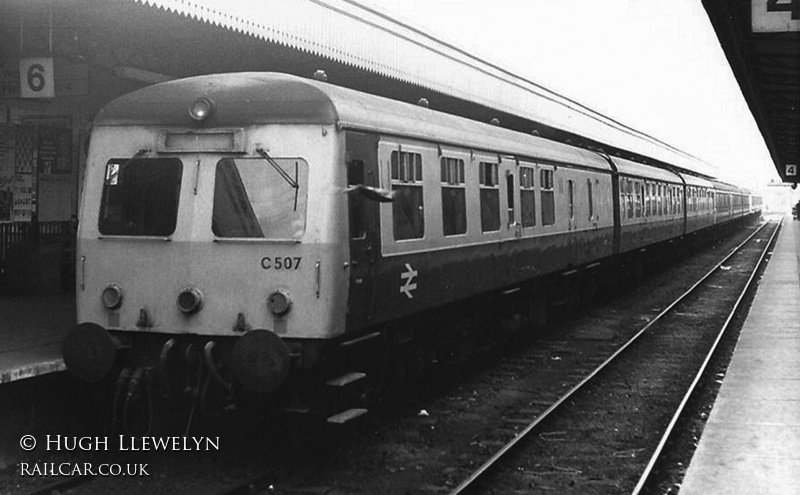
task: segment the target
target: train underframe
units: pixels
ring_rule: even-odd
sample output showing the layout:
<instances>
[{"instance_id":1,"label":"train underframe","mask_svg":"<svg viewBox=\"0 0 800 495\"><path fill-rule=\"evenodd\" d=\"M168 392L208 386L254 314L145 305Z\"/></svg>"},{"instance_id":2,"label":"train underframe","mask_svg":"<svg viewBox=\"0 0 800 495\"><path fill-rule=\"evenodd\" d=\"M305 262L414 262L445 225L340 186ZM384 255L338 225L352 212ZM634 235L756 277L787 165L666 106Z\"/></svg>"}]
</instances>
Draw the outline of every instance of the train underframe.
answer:
<instances>
[{"instance_id":1,"label":"train underframe","mask_svg":"<svg viewBox=\"0 0 800 495\"><path fill-rule=\"evenodd\" d=\"M531 281L378 326L334 340L285 340L289 365L280 381L263 377L276 371L271 363L254 370L261 381L251 382L237 370L237 344L243 337L225 337L159 334L140 332L109 332L115 347L113 370L102 382L110 401L107 424L109 430L127 434L147 434L161 424L160 415L181 416L186 418L223 416L238 410L254 411L262 418L288 413L307 415L316 418L332 417L343 411L364 410L388 390L415 385L435 367L463 365L479 355L504 344L537 335L547 327L547 323L580 310L600 294L607 295L636 284L641 277L750 220L745 218L604 260L535 279Z\"/></svg>"}]
</instances>

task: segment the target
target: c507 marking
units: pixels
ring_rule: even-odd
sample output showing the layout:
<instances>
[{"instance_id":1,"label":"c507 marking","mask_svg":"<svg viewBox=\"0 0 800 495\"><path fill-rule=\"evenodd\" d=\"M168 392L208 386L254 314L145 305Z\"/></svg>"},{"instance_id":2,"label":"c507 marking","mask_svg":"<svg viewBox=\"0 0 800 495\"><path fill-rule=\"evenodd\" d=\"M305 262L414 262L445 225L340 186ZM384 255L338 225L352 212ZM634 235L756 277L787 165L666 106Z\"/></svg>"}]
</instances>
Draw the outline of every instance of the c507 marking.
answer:
<instances>
[{"instance_id":1,"label":"c507 marking","mask_svg":"<svg viewBox=\"0 0 800 495\"><path fill-rule=\"evenodd\" d=\"M302 257L288 257L290 256L283 257L277 256L279 257L263 257L261 260L261 267L265 270L298 270L302 259Z\"/></svg>"}]
</instances>

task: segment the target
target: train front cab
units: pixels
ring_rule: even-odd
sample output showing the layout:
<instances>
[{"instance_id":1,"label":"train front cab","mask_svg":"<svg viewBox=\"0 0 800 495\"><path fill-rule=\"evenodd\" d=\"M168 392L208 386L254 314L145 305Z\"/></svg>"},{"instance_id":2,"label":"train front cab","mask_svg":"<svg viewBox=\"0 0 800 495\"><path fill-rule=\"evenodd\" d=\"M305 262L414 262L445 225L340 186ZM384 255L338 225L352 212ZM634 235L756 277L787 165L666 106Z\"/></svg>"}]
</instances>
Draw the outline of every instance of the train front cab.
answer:
<instances>
[{"instance_id":1,"label":"train front cab","mask_svg":"<svg viewBox=\"0 0 800 495\"><path fill-rule=\"evenodd\" d=\"M296 124L284 125L280 112L285 110L281 88L273 94L267 80L246 80L240 88L254 103L244 112L234 99L246 95L226 92L227 75L185 80L147 88L118 99L97 117L88 158L78 236L77 313L80 324L67 335L63 356L69 370L83 381L99 381L120 367L158 370L191 368L191 363L202 362L210 369L231 371L244 387L261 392L279 389L292 368L302 369L313 365L319 343L344 330L347 275L341 268L346 255L346 216L340 213L344 208L345 168L332 166L343 161L343 141L331 117L330 102L314 97ZM190 108L205 99L214 103L212 115L202 126L190 119ZM161 105L147 105L153 99L163 101Z\"/></svg>"}]
</instances>

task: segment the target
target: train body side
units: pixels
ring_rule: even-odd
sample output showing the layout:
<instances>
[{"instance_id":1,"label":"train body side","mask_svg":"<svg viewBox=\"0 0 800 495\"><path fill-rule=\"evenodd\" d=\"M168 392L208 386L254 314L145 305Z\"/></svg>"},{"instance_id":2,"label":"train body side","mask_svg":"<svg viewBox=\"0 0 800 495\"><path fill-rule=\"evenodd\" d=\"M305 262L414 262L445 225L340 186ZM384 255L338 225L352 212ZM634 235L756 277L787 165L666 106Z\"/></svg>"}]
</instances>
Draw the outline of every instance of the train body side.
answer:
<instances>
[{"instance_id":1,"label":"train body side","mask_svg":"<svg viewBox=\"0 0 800 495\"><path fill-rule=\"evenodd\" d=\"M348 157L367 166L365 185L396 193L393 202L377 203L350 196L367 219L356 222L370 227L351 235L351 254L354 264L351 278L348 328L353 330L407 316L442 305L505 288L612 256L614 231L611 171L599 156L588 154L571 162L556 162L532 148L527 156L504 155L501 150L475 150L482 143L465 141L465 146L446 145L394 136L351 133L348 139ZM407 159L420 164L421 176L408 179L397 174L397 162ZM408 214L416 217L412 222L398 217ZM457 179L447 170L457 170ZM360 214L351 208L350 216Z\"/></svg>"}]
</instances>

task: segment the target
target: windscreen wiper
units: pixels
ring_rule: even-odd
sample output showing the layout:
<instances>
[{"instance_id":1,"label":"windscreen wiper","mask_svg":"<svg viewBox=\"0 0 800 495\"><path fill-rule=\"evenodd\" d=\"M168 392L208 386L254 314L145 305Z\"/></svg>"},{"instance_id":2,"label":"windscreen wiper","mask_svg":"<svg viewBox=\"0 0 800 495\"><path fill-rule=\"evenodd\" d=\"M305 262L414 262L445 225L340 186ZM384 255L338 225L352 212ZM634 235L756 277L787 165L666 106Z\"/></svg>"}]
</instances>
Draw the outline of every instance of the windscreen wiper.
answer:
<instances>
[{"instance_id":1,"label":"windscreen wiper","mask_svg":"<svg viewBox=\"0 0 800 495\"><path fill-rule=\"evenodd\" d=\"M297 166L295 172L295 178L292 178L289 173L285 170L262 148L256 148L256 152L264 158L286 182L295 190L294 211L297 211L297 205L299 186L297 179Z\"/></svg>"},{"instance_id":2,"label":"windscreen wiper","mask_svg":"<svg viewBox=\"0 0 800 495\"><path fill-rule=\"evenodd\" d=\"M256 152L260 154L276 171L289 185L295 189L299 189L299 185L295 177L294 180L288 172L283 169L263 148L256 148Z\"/></svg>"}]
</instances>

